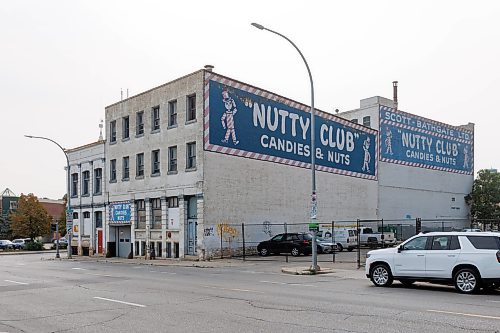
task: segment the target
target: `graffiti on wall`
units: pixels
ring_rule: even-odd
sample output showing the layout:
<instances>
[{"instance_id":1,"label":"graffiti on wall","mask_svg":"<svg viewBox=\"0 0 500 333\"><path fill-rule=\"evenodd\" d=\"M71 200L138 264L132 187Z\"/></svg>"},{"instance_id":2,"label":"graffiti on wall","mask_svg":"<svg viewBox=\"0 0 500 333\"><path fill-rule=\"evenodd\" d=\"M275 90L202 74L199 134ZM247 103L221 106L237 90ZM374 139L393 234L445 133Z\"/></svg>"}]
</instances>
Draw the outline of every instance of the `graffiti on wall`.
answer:
<instances>
[{"instance_id":1,"label":"graffiti on wall","mask_svg":"<svg viewBox=\"0 0 500 333\"><path fill-rule=\"evenodd\" d=\"M204 231L204 236L207 237L213 236L215 235L214 231L214 227L212 225L211 227L205 228Z\"/></svg>"},{"instance_id":2,"label":"graffiti on wall","mask_svg":"<svg viewBox=\"0 0 500 333\"><path fill-rule=\"evenodd\" d=\"M263 230L264 234L269 235L267 236L272 237L273 233L272 230L272 226L270 222L268 221L264 221L263 224Z\"/></svg>"},{"instance_id":3,"label":"graffiti on wall","mask_svg":"<svg viewBox=\"0 0 500 333\"><path fill-rule=\"evenodd\" d=\"M216 227L217 231L217 235L227 241L231 241L235 238L239 237L240 233L239 230L233 227L227 223L218 223Z\"/></svg>"}]
</instances>

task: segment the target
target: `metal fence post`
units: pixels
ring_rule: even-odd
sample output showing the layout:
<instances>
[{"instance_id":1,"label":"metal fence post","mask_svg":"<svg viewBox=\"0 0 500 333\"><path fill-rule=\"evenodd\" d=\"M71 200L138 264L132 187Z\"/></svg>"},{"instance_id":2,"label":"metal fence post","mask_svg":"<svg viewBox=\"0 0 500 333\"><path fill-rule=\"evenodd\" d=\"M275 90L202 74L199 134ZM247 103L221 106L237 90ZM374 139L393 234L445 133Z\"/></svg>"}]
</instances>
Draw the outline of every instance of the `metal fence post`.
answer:
<instances>
[{"instance_id":1,"label":"metal fence post","mask_svg":"<svg viewBox=\"0 0 500 333\"><path fill-rule=\"evenodd\" d=\"M360 221L358 218L356 223L357 237L357 243L358 241L357 250L357 266L358 270L361 266L360 261L361 260L360 257Z\"/></svg>"},{"instance_id":2,"label":"metal fence post","mask_svg":"<svg viewBox=\"0 0 500 333\"><path fill-rule=\"evenodd\" d=\"M245 261L245 230L244 223L242 223L242 232L243 248L243 261Z\"/></svg>"},{"instance_id":3,"label":"metal fence post","mask_svg":"<svg viewBox=\"0 0 500 333\"><path fill-rule=\"evenodd\" d=\"M335 223L336 222L332 221L332 242L334 245L333 249L332 250L333 256L332 260L334 264L336 260L336 250L335 233Z\"/></svg>"},{"instance_id":4,"label":"metal fence post","mask_svg":"<svg viewBox=\"0 0 500 333\"><path fill-rule=\"evenodd\" d=\"M287 223L284 223L284 231L285 235L283 236L287 237ZM289 261L288 254L288 252L285 253L286 257L286 263L290 262Z\"/></svg>"},{"instance_id":5,"label":"metal fence post","mask_svg":"<svg viewBox=\"0 0 500 333\"><path fill-rule=\"evenodd\" d=\"M219 225L220 237L220 245L221 255L221 259L223 259L223 234L222 230L223 232L222 224Z\"/></svg>"},{"instance_id":6,"label":"metal fence post","mask_svg":"<svg viewBox=\"0 0 500 333\"><path fill-rule=\"evenodd\" d=\"M381 219L382 231L381 235L382 247L383 248L385 247L385 243L384 228L384 221L385 220Z\"/></svg>"}]
</instances>

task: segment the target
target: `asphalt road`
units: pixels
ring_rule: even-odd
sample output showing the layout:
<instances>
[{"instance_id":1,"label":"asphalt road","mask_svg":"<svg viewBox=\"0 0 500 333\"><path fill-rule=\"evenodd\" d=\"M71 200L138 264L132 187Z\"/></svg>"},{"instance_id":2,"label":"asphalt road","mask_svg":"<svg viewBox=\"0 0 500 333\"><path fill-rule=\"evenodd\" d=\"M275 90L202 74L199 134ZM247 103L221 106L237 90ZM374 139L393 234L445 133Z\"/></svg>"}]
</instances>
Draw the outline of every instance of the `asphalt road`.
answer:
<instances>
[{"instance_id":1,"label":"asphalt road","mask_svg":"<svg viewBox=\"0 0 500 333\"><path fill-rule=\"evenodd\" d=\"M206 268L171 266L156 266L86 261L49 260L54 254L32 255L0 255L0 332L239 332L493 332L500 332L500 293L483 294L468 296L455 293L454 288L422 284L408 290L397 283L391 288L376 288L358 271L340 270L332 275L300 276L282 274L276 262L243 262L235 267Z\"/></svg>"}]
</instances>

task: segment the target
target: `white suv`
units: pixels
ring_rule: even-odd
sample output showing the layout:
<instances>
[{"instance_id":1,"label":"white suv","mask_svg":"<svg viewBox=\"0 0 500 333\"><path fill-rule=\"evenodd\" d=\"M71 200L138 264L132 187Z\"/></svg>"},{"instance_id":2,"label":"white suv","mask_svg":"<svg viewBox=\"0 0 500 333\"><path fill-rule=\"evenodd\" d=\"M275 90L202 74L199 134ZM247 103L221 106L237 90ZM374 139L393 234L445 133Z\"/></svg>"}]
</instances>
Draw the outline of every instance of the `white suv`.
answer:
<instances>
[{"instance_id":1,"label":"white suv","mask_svg":"<svg viewBox=\"0 0 500 333\"><path fill-rule=\"evenodd\" d=\"M454 284L458 292L465 293L473 293L481 289L493 289L500 288L500 233L484 232L433 232L431 233L422 233L409 239L396 248L374 250L367 253L366 268L366 274L376 286L382 287L391 285L394 279L399 280L402 284L409 286L417 281L431 282L445 284Z\"/></svg>"}]
</instances>

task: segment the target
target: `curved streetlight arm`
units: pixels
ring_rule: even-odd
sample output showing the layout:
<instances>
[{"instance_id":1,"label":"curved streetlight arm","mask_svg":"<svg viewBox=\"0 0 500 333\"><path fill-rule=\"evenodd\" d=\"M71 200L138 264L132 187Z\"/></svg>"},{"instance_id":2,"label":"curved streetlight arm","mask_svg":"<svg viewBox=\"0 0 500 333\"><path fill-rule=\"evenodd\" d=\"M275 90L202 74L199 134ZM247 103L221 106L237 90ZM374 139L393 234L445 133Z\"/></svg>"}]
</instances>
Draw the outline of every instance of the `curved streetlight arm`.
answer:
<instances>
[{"instance_id":1,"label":"curved streetlight arm","mask_svg":"<svg viewBox=\"0 0 500 333\"><path fill-rule=\"evenodd\" d=\"M267 28L260 24L256 23L251 23L251 25L260 30L266 30L283 38L289 42L297 51L300 55L307 69L310 81L311 91L311 109L310 113L311 125L311 164L312 182L311 205L311 221L314 225L316 221L317 209L316 183L315 170L316 169L315 156L316 151L315 144L315 123L314 100L314 87L312 75L308 64L304 56L300 50L294 42L287 37L282 34L275 31ZM312 265L311 269L315 271L317 270L317 258L316 235L316 231L313 231L312 244Z\"/></svg>"},{"instance_id":2,"label":"curved streetlight arm","mask_svg":"<svg viewBox=\"0 0 500 333\"><path fill-rule=\"evenodd\" d=\"M40 139L47 140L55 144L62 150L66 157L68 166L69 166L69 158L65 150L60 144L53 140L49 138L43 137L38 136L24 135L25 137L30 138Z\"/></svg>"},{"instance_id":3,"label":"curved streetlight arm","mask_svg":"<svg viewBox=\"0 0 500 333\"><path fill-rule=\"evenodd\" d=\"M70 195L69 191L70 185L70 171L69 158L67 153L63 147L58 143L50 138L38 136L24 135L25 137L33 139L40 139L49 141L53 143L59 147L63 152L66 158L67 164L67 212L71 211L70 210ZM67 254L68 258L72 258L71 247L72 236L72 232L70 230L68 240L68 250Z\"/></svg>"}]
</instances>

